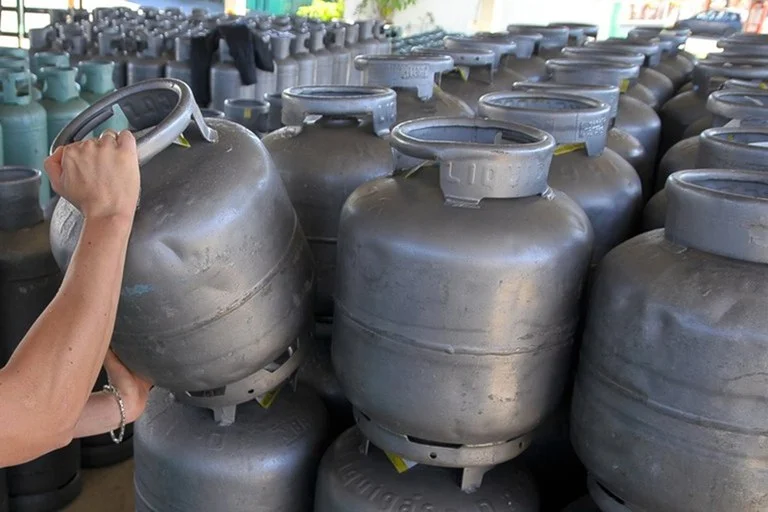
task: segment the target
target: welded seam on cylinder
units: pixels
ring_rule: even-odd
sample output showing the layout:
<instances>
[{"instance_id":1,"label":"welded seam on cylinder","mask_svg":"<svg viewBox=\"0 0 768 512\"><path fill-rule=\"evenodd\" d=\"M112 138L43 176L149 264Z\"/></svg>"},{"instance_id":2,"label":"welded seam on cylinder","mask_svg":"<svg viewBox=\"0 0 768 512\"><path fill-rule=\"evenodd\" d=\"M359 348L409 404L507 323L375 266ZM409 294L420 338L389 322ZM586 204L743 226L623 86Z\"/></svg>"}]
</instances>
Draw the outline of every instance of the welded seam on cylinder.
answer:
<instances>
[{"instance_id":1,"label":"welded seam on cylinder","mask_svg":"<svg viewBox=\"0 0 768 512\"><path fill-rule=\"evenodd\" d=\"M625 386L609 376L601 370L599 366L583 358L579 362L581 372L587 370L610 387L614 388L620 393L644 405L658 413L688 423L700 426L738 434L747 435L768 436L768 430L749 429L727 424L717 420L708 418L676 409L648 398L644 395Z\"/></svg>"},{"instance_id":2,"label":"welded seam on cylinder","mask_svg":"<svg viewBox=\"0 0 768 512\"><path fill-rule=\"evenodd\" d=\"M300 231L297 215L294 214L294 220L293 233L284 253L280 257L277 262L254 287L239 299L233 302L228 306L211 317L193 323L180 329L163 331L154 331L150 334L144 333L135 333L124 331L115 331L115 334L129 336L139 338L155 338L161 336L167 338L173 338L186 335L198 329L221 319L233 312L249 301L272 281L272 280L283 268L287 267L286 261L296 253L300 253L303 245L299 236Z\"/></svg>"},{"instance_id":3,"label":"welded seam on cylinder","mask_svg":"<svg viewBox=\"0 0 768 512\"><path fill-rule=\"evenodd\" d=\"M484 350L480 348L466 347L456 347L452 345L438 343L434 342L422 341L396 334L389 330L370 326L355 318L351 313L339 300L335 302L335 315L343 314L359 328L371 334L382 337L387 341L438 352L453 354L480 356L505 356L525 354L552 350L562 347L573 345L573 335L569 336L567 340L560 343L553 343L536 347L524 348L509 351L489 350ZM460 331L456 329L450 332L464 332L480 334L485 331L474 330ZM562 328L554 332L571 331L573 330Z\"/></svg>"}]
</instances>

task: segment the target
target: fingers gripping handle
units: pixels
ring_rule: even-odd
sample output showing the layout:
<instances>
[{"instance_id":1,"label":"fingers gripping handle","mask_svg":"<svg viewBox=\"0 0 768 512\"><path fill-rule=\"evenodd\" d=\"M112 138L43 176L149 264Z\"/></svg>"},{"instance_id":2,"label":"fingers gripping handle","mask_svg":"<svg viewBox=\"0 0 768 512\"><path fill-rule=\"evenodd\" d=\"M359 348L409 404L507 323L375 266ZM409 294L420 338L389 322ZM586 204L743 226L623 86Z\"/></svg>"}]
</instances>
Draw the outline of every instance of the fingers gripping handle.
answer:
<instances>
[{"instance_id":1,"label":"fingers gripping handle","mask_svg":"<svg viewBox=\"0 0 768 512\"><path fill-rule=\"evenodd\" d=\"M149 131L137 139L137 150L140 164L146 163L174 142L184 131L193 119L204 139L210 142L217 142L218 135L216 131L207 126L188 85L179 80L162 78L144 81L118 90L102 98L83 111L62 130L52 144L52 151L60 146L81 140L96 127L113 116L112 106L119 105L133 130L137 131L152 127Z\"/></svg>"}]
</instances>

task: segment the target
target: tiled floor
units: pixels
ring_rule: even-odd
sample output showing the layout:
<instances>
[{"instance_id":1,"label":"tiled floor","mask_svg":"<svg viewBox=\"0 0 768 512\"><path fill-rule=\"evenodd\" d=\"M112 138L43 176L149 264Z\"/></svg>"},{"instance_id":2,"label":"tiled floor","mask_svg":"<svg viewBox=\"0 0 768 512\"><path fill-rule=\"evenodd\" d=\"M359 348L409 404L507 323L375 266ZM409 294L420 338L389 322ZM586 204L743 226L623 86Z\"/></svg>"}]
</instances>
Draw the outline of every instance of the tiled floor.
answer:
<instances>
[{"instance_id":1,"label":"tiled floor","mask_svg":"<svg viewBox=\"0 0 768 512\"><path fill-rule=\"evenodd\" d=\"M133 471L133 459L115 466L103 469L83 470L84 485L82 495L62 512L134 512Z\"/></svg>"}]
</instances>

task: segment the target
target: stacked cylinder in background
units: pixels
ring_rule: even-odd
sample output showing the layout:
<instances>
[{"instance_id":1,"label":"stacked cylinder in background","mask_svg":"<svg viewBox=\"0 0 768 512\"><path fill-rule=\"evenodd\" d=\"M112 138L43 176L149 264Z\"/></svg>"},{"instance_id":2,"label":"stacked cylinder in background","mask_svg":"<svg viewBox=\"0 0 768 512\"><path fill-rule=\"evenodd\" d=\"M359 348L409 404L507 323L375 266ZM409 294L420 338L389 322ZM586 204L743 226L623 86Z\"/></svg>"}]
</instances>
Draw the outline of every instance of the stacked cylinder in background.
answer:
<instances>
[{"instance_id":1,"label":"stacked cylinder in background","mask_svg":"<svg viewBox=\"0 0 768 512\"><path fill-rule=\"evenodd\" d=\"M537 511L583 510L608 512L761 511L767 508L764 454L764 344L766 215L768 120L764 37L737 35L719 42L724 51L698 61L683 51L688 31L642 27L622 39L597 40L597 27L577 24L510 25L505 33L449 34L439 31L389 43L379 22L323 23L298 18L185 16L172 11L110 9L93 12L93 20L69 20L33 35L33 76L23 58L0 61L5 88L35 104L35 79L65 84L39 101L51 112L71 100L75 75L83 98L103 96L124 83L193 95L197 104L215 109L185 133L191 148L173 145L142 165L144 217L161 228L133 233L113 345L127 365L157 380L147 412L135 428L137 510L252 510L256 505L297 512L310 510L319 457L335 435L317 471L314 511L361 512L408 507ZM65 267L78 233L62 226L74 208L60 200L51 228L57 259ZM173 215L158 217L150 205L161 193ZM210 219L225 211L237 215L230 225L209 226ZM129 110L109 120L138 130ZM212 202L188 209L188 193ZM146 81L164 75L187 83ZM239 150L219 153L222 141Z\"/></svg>"}]
</instances>

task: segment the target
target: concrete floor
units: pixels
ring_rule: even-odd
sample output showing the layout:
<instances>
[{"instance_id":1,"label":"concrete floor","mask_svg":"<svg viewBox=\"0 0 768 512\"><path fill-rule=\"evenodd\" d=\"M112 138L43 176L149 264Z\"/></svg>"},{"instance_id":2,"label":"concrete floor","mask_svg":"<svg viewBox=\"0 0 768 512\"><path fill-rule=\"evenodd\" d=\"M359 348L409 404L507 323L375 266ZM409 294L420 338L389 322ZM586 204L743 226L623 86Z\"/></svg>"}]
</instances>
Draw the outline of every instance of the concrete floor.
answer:
<instances>
[{"instance_id":1,"label":"concrete floor","mask_svg":"<svg viewBox=\"0 0 768 512\"><path fill-rule=\"evenodd\" d=\"M132 459L118 465L102 469L83 470L83 493L68 507L62 512L102 512L106 511L113 512L134 512L134 505L133 474L134 465Z\"/></svg>"}]
</instances>

